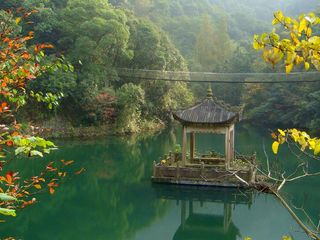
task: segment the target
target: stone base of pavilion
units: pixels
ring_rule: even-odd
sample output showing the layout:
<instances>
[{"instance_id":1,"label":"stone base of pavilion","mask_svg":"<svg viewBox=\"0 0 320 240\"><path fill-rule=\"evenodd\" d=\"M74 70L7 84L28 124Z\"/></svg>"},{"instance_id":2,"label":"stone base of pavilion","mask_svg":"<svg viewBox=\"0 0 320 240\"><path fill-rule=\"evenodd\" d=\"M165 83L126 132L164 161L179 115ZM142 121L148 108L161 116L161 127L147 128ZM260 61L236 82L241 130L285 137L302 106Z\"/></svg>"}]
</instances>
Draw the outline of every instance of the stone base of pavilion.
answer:
<instances>
[{"instance_id":1,"label":"stone base of pavilion","mask_svg":"<svg viewBox=\"0 0 320 240\"><path fill-rule=\"evenodd\" d=\"M225 166L225 159L220 156L203 155L200 157L195 157L192 159L188 158L186 162L183 165L183 161L175 161L175 159L169 156L158 163L154 162L152 181L156 183L162 183L186 185L209 186L234 187L251 187L256 181L255 163L256 159L255 155L249 156L238 155L232 160L230 162L230 166Z\"/></svg>"}]
</instances>

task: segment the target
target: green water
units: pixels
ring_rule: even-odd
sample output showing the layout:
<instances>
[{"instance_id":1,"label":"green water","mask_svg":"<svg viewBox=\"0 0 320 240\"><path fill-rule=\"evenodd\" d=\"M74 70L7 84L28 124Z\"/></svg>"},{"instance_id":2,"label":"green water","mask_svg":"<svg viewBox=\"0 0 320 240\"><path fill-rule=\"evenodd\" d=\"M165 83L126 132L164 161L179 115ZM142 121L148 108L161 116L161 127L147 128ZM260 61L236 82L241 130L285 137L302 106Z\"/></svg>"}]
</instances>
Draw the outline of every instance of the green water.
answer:
<instances>
[{"instance_id":1,"label":"green water","mask_svg":"<svg viewBox=\"0 0 320 240\"><path fill-rule=\"evenodd\" d=\"M181 139L179 130L167 130L162 133L147 137L108 137L104 139L92 140L59 142L60 150L52 154L48 160L71 159L76 161L71 170L76 170L83 167L87 170L84 174L71 177L59 188L53 196L46 194L39 196L39 203L20 212L16 218L7 218L5 223L0 224L1 237L12 236L18 239L68 239L153 240L190 239L197 240L242 239L246 236L250 236L257 240L275 240L286 234L290 234L296 239L308 239L283 206L271 195L252 193L245 193L237 190L208 188L182 187L163 185L152 185L150 181L153 161L157 160L171 149L173 145ZM319 216L319 209L317 205L320 199L320 194L316 191L317 177L305 182L300 182L295 186L290 185L285 189L287 198L296 204L303 204L315 219ZM268 147L271 143L267 132L260 132L243 128L238 128L236 134L236 150L246 153L257 152L259 157L263 160L262 147L263 140ZM214 148L223 151L223 138L205 135L197 138L197 148L199 152ZM36 162L21 162L20 165L32 172L37 166ZM287 152L280 153L280 157L285 158Z\"/></svg>"}]
</instances>

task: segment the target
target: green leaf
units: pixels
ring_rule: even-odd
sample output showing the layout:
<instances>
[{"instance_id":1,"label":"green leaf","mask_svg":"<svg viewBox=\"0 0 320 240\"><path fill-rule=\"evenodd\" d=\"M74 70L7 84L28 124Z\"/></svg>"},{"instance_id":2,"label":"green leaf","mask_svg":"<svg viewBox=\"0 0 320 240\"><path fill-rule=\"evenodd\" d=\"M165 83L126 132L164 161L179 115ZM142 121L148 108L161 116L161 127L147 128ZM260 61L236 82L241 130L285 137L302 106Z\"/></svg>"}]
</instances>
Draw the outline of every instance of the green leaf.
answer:
<instances>
[{"instance_id":1,"label":"green leaf","mask_svg":"<svg viewBox=\"0 0 320 240\"><path fill-rule=\"evenodd\" d=\"M4 193L0 193L0 201L18 201L18 199L9 195Z\"/></svg>"},{"instance_id":2,"label":"green leaf","mask_svg":"<svg viewBox=\"0 0 320 240\"><path fill-rule=\"evenodd\" d=\"M12 209L0 208L0 214L8 216L12 216L15 217L16 215L16 213L14 209Z\"/></svg>"},{"instance_id":3,"label":"green leaf","mask_svg":"<svg viewBox=\"0 0 320 240\"><path fill-rule=\"evenodd\" d=\"M19 154L24 152L26 149L25 147L19 147L15 149L15 155L19 155Z\"/></svg>"},{"instance_id":4,"label":"green leaf","mask_svg":"<svg viewBox=\"0 0 320 240\"><path fill-rule=\"evenodd\" d=\"M41 152L36 150L32 150L31 152L30 150L30 155L33 156L38 156L43 157L43 153L41 153Z\"/></svg>"}]
</instances>

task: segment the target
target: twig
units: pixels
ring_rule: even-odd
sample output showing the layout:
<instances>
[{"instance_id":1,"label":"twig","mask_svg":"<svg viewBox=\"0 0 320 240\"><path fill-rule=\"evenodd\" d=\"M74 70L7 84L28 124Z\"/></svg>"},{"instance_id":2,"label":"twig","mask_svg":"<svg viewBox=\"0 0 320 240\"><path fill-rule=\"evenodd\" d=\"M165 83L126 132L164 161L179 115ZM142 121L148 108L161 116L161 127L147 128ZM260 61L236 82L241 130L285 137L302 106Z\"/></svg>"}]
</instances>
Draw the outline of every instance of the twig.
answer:
<instances>
[{"instance_id":1,"label":"twig","mask_svg":"<svg viewBox=\"0 0 320 240\"><path fill-rule=\"evenodd\" d=\"M278 192L271 189L270 189L274 195L278 198L283 205L289 212L296 221L303 229L312 239L320 240L320 238L317 233L310 230L299 218L290 207L288 204L282 197Z\"/></svg>"},{"instance_id":2,"label":"twig","mask_svg":"<svg viewBox=\"0 0 320 240\"><path fill-rule=\"evenodd\" d=\"M246 181L240 177L236 174L235 173L235 177L240 180L240 181L244 183L248 186L250 186L250 184Z\"/></svg>"},{"instance_id":3,"label":"twig","mask_svg":"<svg viewBox=\"0 0 320 240\"><path fill-rule=\"evenodd\" d=\"M263 149L267 162L268 177L272 176L271 175L269 162L269 158L266 152L264 140L263 143Z\"/></svg>"},{"instance_id":4,"label":"twig","mask_svg":"<svg viewBox=\"0 0 320 240\"><path fill-rule=\"evenodd\" d=\"M303 212L303 213L307 218L313 227L318 231L317 227L311 218L304 209L305 208L301 207L300 208L295 206L291 201L292 206L297 210L299 210Z\"/></svg>"}]
</instances>

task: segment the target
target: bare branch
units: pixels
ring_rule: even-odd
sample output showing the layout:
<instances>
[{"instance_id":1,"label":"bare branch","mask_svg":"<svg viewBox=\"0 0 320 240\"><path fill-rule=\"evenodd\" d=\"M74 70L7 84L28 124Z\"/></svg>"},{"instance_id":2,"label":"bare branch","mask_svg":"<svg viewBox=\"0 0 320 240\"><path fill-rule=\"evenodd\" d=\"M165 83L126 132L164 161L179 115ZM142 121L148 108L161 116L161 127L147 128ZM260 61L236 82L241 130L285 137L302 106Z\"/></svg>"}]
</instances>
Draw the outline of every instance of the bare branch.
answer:
<instances>
[{"instance_id":1,"label":"bare branch","mask_svg":"<svg viewBox=\"0 0 320 240\"><path fill-rule=\"evenodd\" d=\"M263 149L267 162L268 177L272 176L271 175L270 169L269 158L266 151L265 146L264 139L263 142Z\"/></svg>"},{"instance_id":2,"label":"bare branch","mask_svg":"<svg viewBox=\"0 0 320 240\"><path fill-rule=\"evenodd\" d=\"M284 178L284 174L282 175L283 179L283 180L277 189L278 193L279 192L286 182L286 178Z\"/></svg>"},{"instance_id":3,"label":"bare branch","mask_svg":"<svg viewBox=\"0 0 320 240\"><path fill-rule=\"evenodd\" d=\"M248 186L250 186L250 184L246 181L240 177L236 174L235 173L235 177Z\"/></svg>"},{"instance_id":4,"label":"bare branch","mask_svg":"<svg viewBox=\"0 0 320 240\"><path fill-rule=\"evenodd\" d=\"M316 176L320 176L320 172L312 173L307 173L307 171L305 174L289 179L287 179L287 182L291 182L305 177Z\"/></svg>"}]
</instances>

